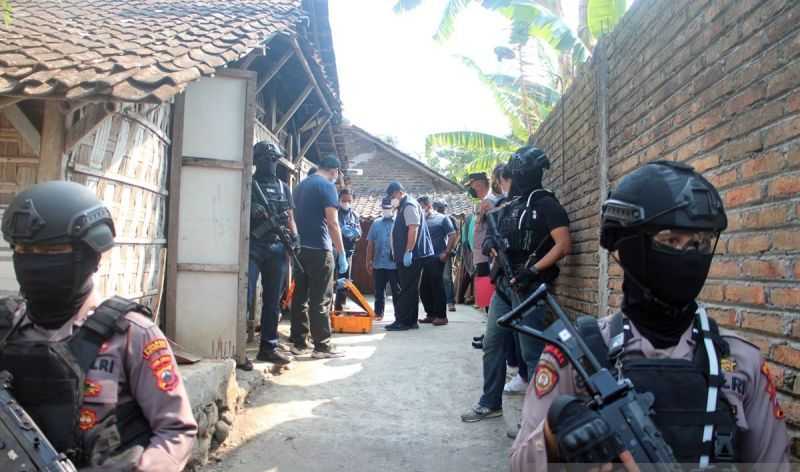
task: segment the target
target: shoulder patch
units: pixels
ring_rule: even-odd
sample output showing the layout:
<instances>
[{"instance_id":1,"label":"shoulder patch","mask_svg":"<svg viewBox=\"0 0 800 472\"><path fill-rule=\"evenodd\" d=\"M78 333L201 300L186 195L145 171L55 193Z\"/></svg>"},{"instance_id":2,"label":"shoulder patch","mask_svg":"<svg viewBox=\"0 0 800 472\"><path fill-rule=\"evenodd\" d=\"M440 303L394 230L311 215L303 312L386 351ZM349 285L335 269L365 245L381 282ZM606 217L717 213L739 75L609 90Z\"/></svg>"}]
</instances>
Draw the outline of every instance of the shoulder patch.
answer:
<instances>
[{"instance_id":1,"label":"shoulder patch","mask_svg":"<svg viewBox=\"0 0 800 472\"><path fill-rule=\"evenodd\" d=\"M721 358L720 363L721 367L724 372L730 373L734 372L737 366L737 363L735 359L731 357Z\"/></svg>"},{"instance_id":2,"label":"shoulder patch","mask_svg":"<svg viewBox=\"0 0 800 472\"><path fill-rule=\"evenodd\" d=\"M164 338L158 338L149 342L143 349L142 355L144 359L148 359L155 354L161 351L167 350L169 347L168 341Z\"/></svg>"},{"instance_id":3,"label":"shoulder patch","mask_svg":"<svg viewBox=\"0 0 800 472\"><path fill-rule=\"evenodd\" d=\"M542 353L547 353L551 355L557 362L559 367L563 367L566 365L567 361L565 354L557 347L551 344L547 344L544 349Z\"/></svg>"},{"instance_id":4,"label":"shoulder patch","mask_svg":"<svg viewBox=\"0 0 800 472\"><path fill-rule=\"evenodd\" d=\"M785 415L779 403L777 396L777 389L773 381L769 368L769 366L766 361L762 361L761 369L761 373L765 376L767 384L764 391L769 395L770 400L774 417L778 419L783 419Z\"/></svg>"},{"instance_id":5,"label":"shoulder patch","mask_svg":"<svg viewBox=\"0 0 800 472\"><path fill-rule=\"evenodd\" d=\"M149 365L156 381L157 388L165 392L171 392L177 387L178 381L178 376L172 356L168 355L162 355L151 361Z\"/></svg>"},{"instance_id":6,"label":"shoulder patch","mask_svg":"<svg viewBox=\"0 0 800 472\"><path fill-rule=\"evenodd\" d=\"M537 398L541 398L551 392L557 384L559 380L558 374L548 363L540 362L536 369L534 377L534 387Z\"/></svg>"}]
</instances>

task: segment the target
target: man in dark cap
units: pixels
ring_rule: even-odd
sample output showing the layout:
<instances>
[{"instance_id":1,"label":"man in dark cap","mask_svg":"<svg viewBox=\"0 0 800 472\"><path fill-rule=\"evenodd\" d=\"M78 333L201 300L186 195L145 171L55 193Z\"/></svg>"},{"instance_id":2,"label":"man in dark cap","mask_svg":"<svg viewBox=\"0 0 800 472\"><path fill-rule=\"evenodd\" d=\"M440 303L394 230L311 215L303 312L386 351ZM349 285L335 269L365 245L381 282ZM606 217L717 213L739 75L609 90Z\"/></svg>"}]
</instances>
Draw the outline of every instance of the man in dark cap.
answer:
<instances>
[{"instance_id":1,"label":"man in dark cap","mask_svg":"<svg viewBox=\"0 0 800 472\"><path fill-rule=\"evenodd\" d=\"M334 260L333 249L337 252L339 267L346 272L348 267L338 219L338 198L335 184L339 174L340 162L335 156L325 156L319 163L317 172L303 180L295 190L296 224L299 234L301 250L299 257L305 271L298 271L292 305L291 330L290 339L293 344L291 352L299 357L308 353L307 337L310 332L314 345L313 358L321 359L343 356L331 346L331 331L329 315L333 289Z\"/></svg>"},{"instance_id":2,"label":"man in dark cap","mask_svg":"<svg viewBox=\"0 0 800 472\"><path fill-rule=\"evenodd\" d=\"M394 210L391 203L391 199L387 196L381 202L382 213L381 217L373 221L367 236L368 242L366 260L367 271L372 274L374 283L375 297L374 309L377 320L382 320L384 315L385 297L385 290L388 282L392 293L392 300L394 307L394 312L397 313L397 303L400 290L397 273L397 265L392 257L391 236L394 223Z\"/></svg>"},{"instance_id":3,"label":"man in dark cap","mask_svg":"<svg viewBox=\"0 0 800 472\"><path fill-rule=\"evenodd\" d=\"M396 321L385 328L390 331L402 331L412 329L418 329L419 303L419 286L424 260L434 255L433 246L423 212L418 202L412 197L406 193L404 187L400 183L395 181L388 186L386 194L391 198L392 206L397 208L397 215L392 234L392 243L394 259L398 267L398 275L400 286L400 295L397 305Z\"/></svg>"}]
</instances>

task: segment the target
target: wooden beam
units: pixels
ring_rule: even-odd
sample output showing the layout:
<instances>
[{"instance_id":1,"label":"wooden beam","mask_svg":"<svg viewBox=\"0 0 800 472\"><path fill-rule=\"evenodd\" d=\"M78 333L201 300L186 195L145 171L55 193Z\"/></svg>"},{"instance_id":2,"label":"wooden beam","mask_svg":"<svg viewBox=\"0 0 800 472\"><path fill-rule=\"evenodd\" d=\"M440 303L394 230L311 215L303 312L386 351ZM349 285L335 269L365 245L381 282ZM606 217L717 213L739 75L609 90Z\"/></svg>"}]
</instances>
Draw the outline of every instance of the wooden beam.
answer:
<instances>
[{"instance_id":1,"label":"wooden beam","mask_svg":"<svg viewBox=\"0 0 800 472\"><path fill-rule=\"evenodd\" d=\"M19 133L26 141L33 150L35 154L39 154L41 150L41 137L39 132L17 105L16 104L5 107L2 112L9 121Z\"/></svg>"},{"instance_id":2,"label":"wooden beam","mask_svg":"<svg viewBox=\"0 0 800 472\"><path fill-rule=\"evenodd\" d=\"M327 115L324 120L314 131L311 137L304 145L298 156L298 161L302 159L308 151L313 143L315 142L321 133L328 124L333 116Z\"/></svg>"},{"instance_id":3,"label":"wooden beam","mask_svg":"<svg viewBox=\"0 0 800 472\"><path fill-rule=\"evenodd\" d=\"M274 130L277 122L277 94L273 92L270 95L270 105L269 103L270 111L269 109L270 117L270 124L269 129Z\"/></svg>"},{"instance_id":4,"label":"wooden beam","mask_svg":"<svg viewBox=\"0 0 800 472\"><path fill-rule=\"evenodd\" d=\"M294 49L289 49L284 55L280 57L276 63L269 69L262 79L258 81L256 88L256 94L260 93L263 89L275 76L288 61L295 53Z\"/></svg>"},{"instance_id":5,"label":"wooden beam","mask_svg":"<svg viewBox=\"0 0 800 472\"><path fill-rule=\"evenodd\" d=\"M0 109L12 105L21 101L24 100L22 97L20 97L0 96Z\"/></svg>"},{"instance_id":6,"label":"wooden beam","mask_svg":"<svg viewBox=\"0 0 800 472\"><path fill-rule=\"evenodd\" d=\"M65 117L62 111L61 102L53 101L45 101L41 141L40 159L37 182L39 183L62 178L62 163L65 150Z\"/></svg>"},{"instance_id":7,"label":"wooden beam","mask_svg":"<svg viewBox=\"0 0 800 472\"><path fill-rule=\"evenodd\" d=\"M315 90L324 107L328 114L332 116L333 113L327 101L327 99L321 89L299 44L297 37L292 37L291 43L292 47L300 62L309 77L309 81L313 84Z\"/></svg>"},{"instance_id":8,"label":"wooden beam","mask_svg":"<svg viewBox=\"0 0 800 472\"><path fill-rule=\"evenodd\" d=\"M299 129L299 133L303 133L312 129L313 129L316 123L316 119L322 111L322 108L319 108Z\"/></svg>"},{"instance_id":9,"label":"wooden beam","mask_svg":"<svg viewBox=\"0 0 800 472\"><path fill-rule=\"evenodd\" d=\"M178 266L177 259L179 240L179 220L181 176L183 153L183 141L186 91L177 95L173 106L171 135L172 141L169 171L169 188L167 234L168 238L167 249L168 255L166 270L165 316L166 336L172 339L176 338L177 324L176 312L177 308L177 286Z\"/></svg>"},{"instance_id":10,"label":"wooden beam","mask_svg":"<svg viewBox=\"0 0 800 472\"><path fill-rule=\"evenodd\" d=\"M65 151L69 151L80 142L80 140L91 133L108 117L112 114L114 108L102 105L91 105L84 107L81 111L81 118L75 123L67 129L65 141Z\"/></svg>"},{"instance_id":11,"label":"wooden beam","mask_svg":"<svg viewBox=\"0 0 800 472\"><path fill-rule=\"evenodd\" d=\"M313 84L309 84L295 101L288 111L284 114L274 130L271 130L275 133L280 132L299 109L302 104L308 97L314 89Z\"/></svg>"}]
</instances>

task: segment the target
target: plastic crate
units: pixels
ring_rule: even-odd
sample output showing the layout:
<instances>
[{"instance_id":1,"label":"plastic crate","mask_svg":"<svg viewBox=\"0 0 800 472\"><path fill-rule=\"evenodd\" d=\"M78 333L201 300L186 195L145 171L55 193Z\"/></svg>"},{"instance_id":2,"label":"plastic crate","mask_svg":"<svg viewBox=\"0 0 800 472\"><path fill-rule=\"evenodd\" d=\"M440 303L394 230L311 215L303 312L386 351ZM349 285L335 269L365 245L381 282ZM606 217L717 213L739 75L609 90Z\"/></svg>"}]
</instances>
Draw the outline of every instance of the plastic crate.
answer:
<instances>
[{"instance_id":1,"label":"plastic crate","mask_svg":"<svg viewBox=\"0 0 800 472\"><path fill-rule=\"evenodd\" d=\"M337 311L335 310L331 312L331 327L334 332L360 334L365 334L371 332L375 315L372 308L358 289L349 279L343 284L348 297L352 299L361 307L363 311Z\"/></svg>"}]
</instances>

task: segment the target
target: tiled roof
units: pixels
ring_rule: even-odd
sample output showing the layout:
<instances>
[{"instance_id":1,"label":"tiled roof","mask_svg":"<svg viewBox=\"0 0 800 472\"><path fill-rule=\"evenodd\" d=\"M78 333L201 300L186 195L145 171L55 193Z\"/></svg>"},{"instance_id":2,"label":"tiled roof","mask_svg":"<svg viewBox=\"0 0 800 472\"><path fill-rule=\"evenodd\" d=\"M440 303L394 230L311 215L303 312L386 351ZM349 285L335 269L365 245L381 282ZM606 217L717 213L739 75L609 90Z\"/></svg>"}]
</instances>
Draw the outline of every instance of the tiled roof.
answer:
<instances>
[{"instance_id":1,"label":"tiled roof","mask_svg":"<svg viewBox=\"0 0 800 472\"><path fill-rule=\"evenodd\" d=\"M448 213L455 215L463 215L472 213L474 204L464 191L463 193L433 193L427 194L433 201L440 200L444 200L448 205ZM375 194L357 195L353 203L353 207L360 216L365 219L375 219L382 215L381 205L381 201L385 194ZM416 197L423 195L413 195Z\"/></svg>"},{"instance_id":2,"label":"tiled roof","mask_svg":"<svg viewBox=\"0 0 800 472\"><path fill-rule=\"evenodd\" d=\"M216 68L236 60L264 42L271 34L291 32L303 14L298 0L13 0L13 21L8 25L0 24L0 95L51 96L77 99L91 96L110 97L127 101L163 101L179 92L191 81L213 73Z\"/></svg>"}]
</instances>

